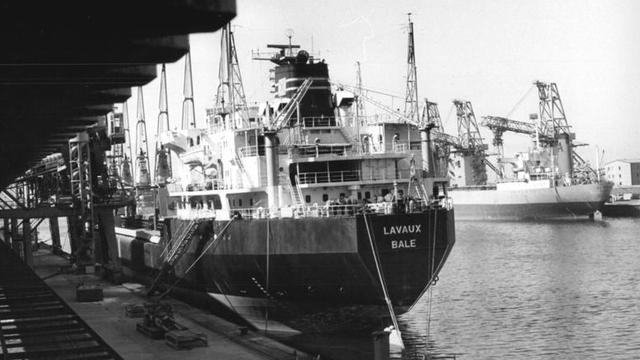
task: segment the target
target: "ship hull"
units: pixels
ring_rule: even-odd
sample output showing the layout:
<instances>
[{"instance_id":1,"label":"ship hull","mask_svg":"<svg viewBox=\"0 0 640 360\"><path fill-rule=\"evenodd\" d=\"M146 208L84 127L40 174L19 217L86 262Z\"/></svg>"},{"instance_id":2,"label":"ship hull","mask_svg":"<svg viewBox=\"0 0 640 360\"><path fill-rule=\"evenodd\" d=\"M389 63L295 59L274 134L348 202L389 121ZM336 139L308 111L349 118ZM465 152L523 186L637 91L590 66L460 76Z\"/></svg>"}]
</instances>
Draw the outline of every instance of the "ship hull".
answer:
<instances>
[{"instance_id":1,"label":"ship hull","mask_svg":"<svg viewBox=\"0 0 640 360\"><path fill-rule=\"evenodd\" d=\"M436 277L443 265L455 241L453 210L438 208L415 214L382 215L376 214L296 219L243 219L233 221L223 236L213 238L213 234L218 234L228 221L208 221L201 224L186 252L175 265L174 271L180 287L205 293L217 303L225 306L256 328L279 334L318 333L326 334L355 332L365 334L391 324L380 279L379 268L396 314L404 313L417 301ZM118 235L123 265L136 274L145 273L150 276L162 266L160 255L167 241L183 220L171 219L165 223L165 232L157 245L139 236ZM192 267L195 261L201 254L201 259Z\"/></svg>"},{"instance_id":2,"label":"ship hull","mask_svg":"<svg viewBox=\"0 0 640 360\"><path fill-rule=\"evenodd\" d=\"M477 189L451 189L449 193L456 208L456 219L461 220L541 220L575 218L585 218L602 208L604 203L608 198L612 187L612 183L600 183L548 188L515 190Z\"/></svg>"}]
</instances>

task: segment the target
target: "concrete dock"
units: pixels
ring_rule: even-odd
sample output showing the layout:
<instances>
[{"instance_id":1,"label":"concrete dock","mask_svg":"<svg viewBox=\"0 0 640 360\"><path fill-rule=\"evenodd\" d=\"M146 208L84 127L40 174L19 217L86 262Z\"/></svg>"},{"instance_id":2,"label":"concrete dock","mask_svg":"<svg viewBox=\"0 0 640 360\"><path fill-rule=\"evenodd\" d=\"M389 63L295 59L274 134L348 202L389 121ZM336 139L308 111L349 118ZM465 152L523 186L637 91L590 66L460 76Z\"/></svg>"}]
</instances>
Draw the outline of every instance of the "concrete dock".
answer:
<instances>
[{"instance_id":1,"label":"concrete dock","mask_svg":"<svg viewBox=\"0 0 640 360\"><path fill-rule=\"evenodd\" d=\"M164 340L153 340L136 331L136 324L140 322L141 318L130 318L125 315L125 305L143 303L148 300L144 294L145 290L142 285L131 283L116 285L105 282L94 275L79 275L60 270L68 267L68 261L45 250L40 250L33 253L34 270L58 296L64 300L72 310L76 313L110 346L124 359L140 360L147 359L241 359L252 360L275 359L312 359L312 357L257 333L251 331L243 335L239 326L173 299L162 300L171 305L174 311L176 321L193 331L206 334L208 342L208 347L198 347L188 350L175 350L167 345ZM82 283L100 286L103 290L104 300L95 302L76 302L76 287Z\"/></svg>"}]
</instances>

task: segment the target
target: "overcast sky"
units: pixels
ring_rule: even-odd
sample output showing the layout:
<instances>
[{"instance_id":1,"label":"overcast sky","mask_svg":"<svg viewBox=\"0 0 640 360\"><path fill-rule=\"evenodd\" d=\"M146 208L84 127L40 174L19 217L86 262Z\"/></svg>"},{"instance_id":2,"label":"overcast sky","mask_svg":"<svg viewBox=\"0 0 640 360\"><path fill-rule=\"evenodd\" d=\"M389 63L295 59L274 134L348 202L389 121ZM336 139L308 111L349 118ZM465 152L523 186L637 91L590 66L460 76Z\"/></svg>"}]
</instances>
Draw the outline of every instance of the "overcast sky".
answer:
<instances>
[{"instance_id":1,"label":"overcast sky","mask_svg":"<svg viewBox=\"0 0 640 360\"><path fill-rule=\"evenodd\" d=\"M581 155L594 161L596 144L603 150L605 162L620 158L640 158L640 127L638 117L640 113L640 31L640 0L569 0L519 1L515 0L387 1L283 1L237 0L238 15L234 21L237 50L248 102L263 101L269 98L268 62L251 60L251 49L266 49L267 43L286 43L285 30L294 29L293 42L318 54L328 62L331 79L355 84L355 62L360 60L364 86L404 96L405 91L407 40L407 13L411 11L414 24L419 96L439 103L440 112L448 132L455 133L455 114L451 112L451 99L458 98L471 100L478 120L483 115L507 115L529 90L529 96L510 114L513 119L525 120L529 113L537 112L537 93L530 90L535 79L557 83L569 123L577 134L577 141L592 145L579 148ZM219 33L191 35L196 114L200 125L204 125L204 109L211 105L217 84L220 37ZM169 111L172 127L180 125L184 64L183 60L168 65ZM155 134L158 109L159 79L144 87L148 133ZM505 138L506 153L527 149L528 143L522 136L513 135ZM135 91L129 102L130 119L135 122L136 101ZM483 129L486 143L491 143L491 134Z\"/></svg>"}]
</instances>

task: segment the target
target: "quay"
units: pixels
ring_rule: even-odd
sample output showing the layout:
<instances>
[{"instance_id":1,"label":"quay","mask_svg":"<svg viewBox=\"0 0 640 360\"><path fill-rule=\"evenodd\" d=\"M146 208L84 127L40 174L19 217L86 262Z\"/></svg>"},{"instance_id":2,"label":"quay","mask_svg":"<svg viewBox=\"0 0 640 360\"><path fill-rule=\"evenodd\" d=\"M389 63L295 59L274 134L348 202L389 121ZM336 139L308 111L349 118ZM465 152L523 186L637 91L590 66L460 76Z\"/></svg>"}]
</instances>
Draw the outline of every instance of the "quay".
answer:
<instances>
[{"instance_id":1,"label":"quay","mask_svg":"<svg viewBox=\"0 0 640 360\"><path fill-rule=\"evenodd\" d=\"M0 242L0 338L2 359L162 359L166 360L179 359L227 358L250 360L292 359L312 359L309 355L268 338L256 332L247 332L241 327L179 301L171 299L162 302L172 305L176 322L195 332L205 334L208 345L203 347L195 347L187 351L174 350L162 340L154 340L136 331L136 325L142 319L126 317L125 310L127 306L147 302L144 286L132 283L114 284L104 281L94 274L79 274L63 270L70 268L67 260L51 253L48 249L39 249L33 253L33 268L28 268L4 242ZM79 284L91 284L103 290L103 301L81 302L76 300L76 289Z\"/></svg>"},{"instance_id":2,"label":"quay","mask_svg":"<svg viewBox=\"0 0 640 360\"><path fill-rule=\"evenodd\" d=\"M87 3L8 0L3 5L2 19L5 47L0 57L0 92L6 105L0 108L0 155L5 168L0 177L0 281L0 359L190 359L214 358L253 359L302 359L305 355L256 333L240 331L238 326L174 300L168 300L175 310L176 320L190 329L206 335L209 345L185 351L172 350L161 340L150 340L135 330L138 319L125 317L125 304L146 302L140 287L107 283L88 271L97 262L105 263L115 241L113 221L106 221L114 210L130 203L93 197L91 168L86 166L89 158L99 162L105 151L100 146L101 132L88 130L102 124L115 103L125 102L131 95L131 88L147 84L157 76L157 64L175 62L190 51L189 34L215 31L226 25L236 14L235 0L198 1L100 1ZM68 273L69 261L61 257L59 218L66 218L71 225L71 253L80 254L83 272ZM77 286L84 283L94 284L103 290L103 300L92 302L76 302ZM49 221L53 250L38 249L36 229L44 221ZM71 185L69 200L55 195L56 184ZM118 275L119 269L111 267L108 271ZM74 178L65 178L70 169ZM62 164L62 156L72 156Z\"/></svg>"}]
</instances>

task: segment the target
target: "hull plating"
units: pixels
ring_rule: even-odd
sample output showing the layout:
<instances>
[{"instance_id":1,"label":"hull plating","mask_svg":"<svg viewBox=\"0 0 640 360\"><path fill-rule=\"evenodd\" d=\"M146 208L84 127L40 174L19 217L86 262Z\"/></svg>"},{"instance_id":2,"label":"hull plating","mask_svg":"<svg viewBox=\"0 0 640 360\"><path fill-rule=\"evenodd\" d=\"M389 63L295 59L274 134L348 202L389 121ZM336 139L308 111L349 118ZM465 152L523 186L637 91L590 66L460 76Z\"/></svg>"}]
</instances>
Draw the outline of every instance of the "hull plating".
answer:
<instances>
[{"instance_id":1,"label":"hull plating","mask_svg":"<svg viewBox=\"0 0 640 360\"><path fill-rule=\"evenodd\" d=\"M175 266L175 276L182 278L180 286L192 289L199 289L239 314L257 328L270 327L270 331L295 332L344 332L346 327L354 331L368 331L390 323L383 293L376 266L376 261L380 267L390 298L397 313L405 312L417 301L441 269L454 243L453 211L440 208L414 214L352 216L296 219L246 219L235 221L225 235L214 241L213 236L225 225L226 221L211 221L201 224L186 253ZM160 255L172 231L183 220L173 219L167 221L165 234L159 244L152 244L147 241L120 236L120 249L124 264L137 273L144 272L151 273L162 265ZM202 258L189 274L184 273L198 255L212 243Z\"/></svg>"},{"instance_id":2,"label":"hull plating","mask_svg":"<svg viewBox=\"0 0 640 360\"><path fill-rule=\"evenodd\" d=\"M456 208L456 218L472 220L492 219L501 220L572 218L587 216L602 208L603 204L608 198L612 187L611 183L576 185L565 187L503 191L493 190L459 190L453 189L449 192Z\"/></svg>"}]
</instances>

